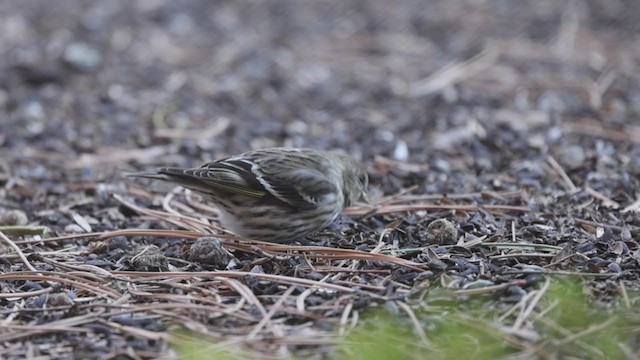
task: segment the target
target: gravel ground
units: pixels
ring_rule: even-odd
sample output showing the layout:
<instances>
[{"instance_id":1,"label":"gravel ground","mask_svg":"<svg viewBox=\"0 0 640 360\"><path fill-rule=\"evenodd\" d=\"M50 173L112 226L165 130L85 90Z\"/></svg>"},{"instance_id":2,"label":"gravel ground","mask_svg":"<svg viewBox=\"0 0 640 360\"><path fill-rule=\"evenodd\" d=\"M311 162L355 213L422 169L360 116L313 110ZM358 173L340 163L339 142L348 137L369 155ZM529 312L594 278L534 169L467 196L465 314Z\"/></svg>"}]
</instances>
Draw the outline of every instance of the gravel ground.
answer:
<instances>
[{"instance_id":1,"label":"gravel ground","mask_svg":"<svg viewBox=\"0 0 640 360\"><path fill-rule=\"evenodd\" d=\"M462 290L479 285L498 286L489 296L498 308L512 306L543 286L546 273L579 273L590 298L606 304L640 288L640 2L631 0L555 1L332 1L26 1L0 1L0 222L7 237L0 245L0 358L176 357L168 345L176 323L215 341L245 342L255 357L293 353L318 359L335 355L334 342L316 339L342 329L359 312L394 302L412 309L411 296L425 288L440 287ZM210 227L149 213L148 209L180 212L215 224L216 213L194 197L161 184L137 182L123 177L124 172L164 165L190 165L270 145L345 150L367 163L374 206L349 208L335 226L292 248L241 244L229 238L201 238ZM196 244L206 250L228 248L230 258L208 260L194 255ZM162 234L111 232L135 229L166 231ZM334 285L319 292L303 280ZM37 234L45 226L51 241ZM167 283L158 271L174 274ZM327 248L343 248L346 252L333 254ZM299 313L297 298L307 307Z\"/></svg>"}]
</instances>

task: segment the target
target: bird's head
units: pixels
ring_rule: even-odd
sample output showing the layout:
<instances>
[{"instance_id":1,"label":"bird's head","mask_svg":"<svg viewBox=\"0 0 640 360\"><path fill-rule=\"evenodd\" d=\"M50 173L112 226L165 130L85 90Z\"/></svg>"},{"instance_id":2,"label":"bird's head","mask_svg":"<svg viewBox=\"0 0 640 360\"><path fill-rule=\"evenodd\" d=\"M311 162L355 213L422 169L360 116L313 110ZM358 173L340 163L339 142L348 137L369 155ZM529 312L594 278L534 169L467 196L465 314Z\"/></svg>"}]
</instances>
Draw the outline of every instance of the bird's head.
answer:
<instances>
[{"instance_id":1,"label":"bird's head","mask_svg":"<svg viewBox=\"0 0 640 360\"><path fill-rule=\"evenodd\" d=\"M368 202L366 195L366 190L368 183L368 175L365 166L359 161L350 156L343 154L338 154L336 155L342 171L343 189L342 187L345 201L345 206L348 206L358 201L363 200Z\"/></svg>"}]
</instances>

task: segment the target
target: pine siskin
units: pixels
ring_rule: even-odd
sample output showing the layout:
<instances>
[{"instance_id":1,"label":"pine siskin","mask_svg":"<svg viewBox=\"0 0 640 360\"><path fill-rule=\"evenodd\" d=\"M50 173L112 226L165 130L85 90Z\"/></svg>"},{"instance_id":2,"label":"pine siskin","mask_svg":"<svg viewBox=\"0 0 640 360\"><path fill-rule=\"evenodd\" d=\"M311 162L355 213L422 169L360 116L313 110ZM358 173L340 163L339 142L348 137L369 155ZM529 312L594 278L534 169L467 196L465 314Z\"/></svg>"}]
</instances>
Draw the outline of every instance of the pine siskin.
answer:
<instances>
[{"instance_id":1,"label":"pine siskin","mask_svg":"<svg viewBox=\"0 0 640 360\"><path fill-rule=\"evenodd\" d=\"M331 224L339 215L344 208L364 197L368 179L366 171L362 164L348 155L309 149L281 148L268 148L248 152L224 159L207 163L197 168L159 168L155 172L130 174L129 176L157 179L176 183L199 193L216 204L221 211L221 222L224 227L241 236L265 241L282 243L298 240Z\"/></svg>"}]
</instances>

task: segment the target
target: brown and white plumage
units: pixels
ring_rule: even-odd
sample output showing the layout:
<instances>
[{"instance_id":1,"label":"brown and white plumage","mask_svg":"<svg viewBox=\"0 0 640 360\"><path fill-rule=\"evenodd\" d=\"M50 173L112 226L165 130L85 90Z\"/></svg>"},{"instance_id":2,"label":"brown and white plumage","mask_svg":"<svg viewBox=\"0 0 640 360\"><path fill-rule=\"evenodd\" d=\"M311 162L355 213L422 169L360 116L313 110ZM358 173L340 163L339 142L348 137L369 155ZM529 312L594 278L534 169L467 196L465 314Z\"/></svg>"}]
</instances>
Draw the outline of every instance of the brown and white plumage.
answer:
<instances>
[{"instance_id":1,"label":"brown and white plumage","mask_svg":"<svg viewBox=\"0 0 640 360\"><path fill-rule=\"evenodd\" d=\"M240 236L273 242L290 242L304 237L331 224L345 207L362 198L367 182L367 174L362 164L351 157L343 154L309 149L283 148L269 148L249 152L208 163L196 168L158 168L156 172L131 174L131 176L143 177L173 182L202 194L220 208L222 225Z\"/></svg>"}]
</instances>

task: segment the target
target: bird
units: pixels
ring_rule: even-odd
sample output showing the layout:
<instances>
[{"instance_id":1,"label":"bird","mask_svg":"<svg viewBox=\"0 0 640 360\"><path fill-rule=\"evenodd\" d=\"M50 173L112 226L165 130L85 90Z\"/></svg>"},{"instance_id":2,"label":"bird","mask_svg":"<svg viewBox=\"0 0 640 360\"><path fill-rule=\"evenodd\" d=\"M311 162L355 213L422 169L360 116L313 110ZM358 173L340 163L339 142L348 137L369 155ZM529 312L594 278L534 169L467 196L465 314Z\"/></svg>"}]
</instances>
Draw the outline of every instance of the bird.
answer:
<instances>
[{"instance_id":1,"label":"bird","mask_svg":"<svg viewBox=\"0 0 640 360\"><path fill-rule=\"evenodd\" d=\"M161 167L152 172L132 173L127 176L153 179L171 182L201 194L219 208L221 225L235 234L250 239L276 243L288 243L300 240L328 226L335 221L344 208L358 201L367 201L368 174L364 165L353 157L339 152L300 148L275 147L255 150L207 163L195 168Z\"/></svg>"}]
</instances>

